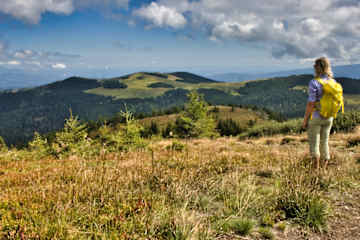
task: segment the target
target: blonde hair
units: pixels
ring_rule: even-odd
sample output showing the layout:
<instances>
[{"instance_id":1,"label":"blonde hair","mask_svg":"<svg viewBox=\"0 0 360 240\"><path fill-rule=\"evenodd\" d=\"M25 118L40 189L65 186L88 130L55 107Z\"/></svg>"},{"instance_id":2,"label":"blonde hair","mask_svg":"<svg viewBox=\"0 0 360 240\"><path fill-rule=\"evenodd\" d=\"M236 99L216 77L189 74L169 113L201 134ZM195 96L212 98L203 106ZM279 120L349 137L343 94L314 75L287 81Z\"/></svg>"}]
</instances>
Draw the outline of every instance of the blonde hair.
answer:
<instances>
[{"instance_id":1,"label":"blonde hair","mask_svg":"<svg viewBox=\"0 0 360 240\"><path fill-rule=\"evenodd\" d=\"M330 78L333 78L333 74L330 63L329 59L325 57L322 57L317 59L316 58L314 67L315 69L315 77L319 77L322 75L326 75Z\"/></svg>"}]
</instances>

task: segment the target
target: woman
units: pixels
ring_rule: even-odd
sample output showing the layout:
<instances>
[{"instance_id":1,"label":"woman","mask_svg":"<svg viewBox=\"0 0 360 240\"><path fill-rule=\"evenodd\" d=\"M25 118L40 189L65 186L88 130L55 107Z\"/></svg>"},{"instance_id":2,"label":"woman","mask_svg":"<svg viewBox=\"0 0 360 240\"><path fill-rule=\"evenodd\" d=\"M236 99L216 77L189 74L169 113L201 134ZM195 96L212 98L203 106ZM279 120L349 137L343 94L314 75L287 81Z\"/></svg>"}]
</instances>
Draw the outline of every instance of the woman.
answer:
<instances>
[{"instance_id":1,"label":"woman","mask_svg":"<svg viewBox=\"0 0 360 240\"><path fill-rule=\"evenodd\" d=\"M333 75L329 61L326 57L322 57L315 60L314 69L315 74L315 78L310 81L309 86L309 95L307 104L303 124L303 128L308 128L308 137L309 141L310 153L315 162L314 163L316 168L319 169L320 167L320 159L324 160L326 166L330 158L328 142L329 137L331 128L333 121L333 117L327 118L322 117L318 111L319 107L319 102L322 96L323 92L322 86L320 82L315 79L320 78L325 82L333 79Z\"/></svg>"}]
</instances>

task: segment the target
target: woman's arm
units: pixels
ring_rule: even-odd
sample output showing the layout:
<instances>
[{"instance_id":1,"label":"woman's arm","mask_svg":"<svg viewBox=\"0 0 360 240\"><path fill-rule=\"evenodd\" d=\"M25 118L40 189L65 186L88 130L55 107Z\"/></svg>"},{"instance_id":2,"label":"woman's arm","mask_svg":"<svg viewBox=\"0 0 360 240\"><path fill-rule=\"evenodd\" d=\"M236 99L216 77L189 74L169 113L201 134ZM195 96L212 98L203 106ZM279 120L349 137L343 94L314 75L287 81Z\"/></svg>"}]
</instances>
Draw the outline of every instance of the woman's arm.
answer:
<instances>
[{"instance_id":1,"label":"woman's arm","mask_svg":"<svg viewBox=\"0 0 360 240\"><path fill-rule=\"evenodd\" d=\"M308 102L306 108L305 114L303 122L303 126L301 126L305 129L306 129L308 125L308 121L313 111L314 111L316 102Z\"/></svg>"}]
</instances>

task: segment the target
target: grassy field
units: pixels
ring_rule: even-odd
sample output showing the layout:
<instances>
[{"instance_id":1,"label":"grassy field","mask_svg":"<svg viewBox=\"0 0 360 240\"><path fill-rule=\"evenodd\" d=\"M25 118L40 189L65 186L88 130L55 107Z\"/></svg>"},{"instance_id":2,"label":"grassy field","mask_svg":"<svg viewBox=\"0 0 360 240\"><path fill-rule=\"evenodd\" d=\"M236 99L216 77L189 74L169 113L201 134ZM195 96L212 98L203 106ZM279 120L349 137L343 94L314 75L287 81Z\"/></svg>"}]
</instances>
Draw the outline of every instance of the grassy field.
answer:
<instances>
[{"instance_id":1,"label":"grassy field","mask_svg":"<svg viewBox=\"0 0 360 240\"><path fill-rule=\"evenodd\" d=\"M200 88L221 90L225 92L230 93L234 95L239 95L232 89L245 85L242 83L227 83L223 82L207 83L190 84L177 81L182 79L169 74L168 73L167 78L163 78L150 75L143 73L138 73L131 75L126 79L120 81L128 86L126 89L106 89L101 87L93 89L87 90L84 92L88 93L105 96L111 96L117 99L142 98L155 97L163 95L165 92L171 90L168 88L149 88L148 85L155 83L164 83L172 85L175 89L180 88L188 90L195 90Z\"/></svg>"},{"instance_id":2,"label":"grassy field","mask_svg":"<svg viewBox=\"0 0 360 240\"><path fill-rule=\"evenodd\" d=\"M327 168L317 173L311 166L307 153L306 135L282 135L241 141L237 138L178 140L152 139L146 148L124 152L108 152L105 147L99 154L88 156L73 155L62 159L47 157L40 158L35 151L11 149L0 153L0 239L293 239L360 239L360 228L358 224L360 217L360 148L359 129L352 133L332 135L330 141L332 158Z\"/></svg>"}]
</instances>

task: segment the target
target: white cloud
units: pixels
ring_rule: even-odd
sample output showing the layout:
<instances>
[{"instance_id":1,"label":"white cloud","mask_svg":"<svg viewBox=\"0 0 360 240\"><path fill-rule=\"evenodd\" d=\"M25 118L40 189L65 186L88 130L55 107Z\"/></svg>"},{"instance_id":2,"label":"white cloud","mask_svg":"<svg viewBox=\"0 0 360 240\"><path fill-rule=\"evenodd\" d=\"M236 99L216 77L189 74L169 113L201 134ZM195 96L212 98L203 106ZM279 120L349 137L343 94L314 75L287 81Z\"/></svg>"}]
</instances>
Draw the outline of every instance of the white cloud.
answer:
<instances>
[{"instance_id":1,"label":"white cloud","mask_svg":"<svg viewBox=\"0 0 360 240\"><path fill-rule=\"evenodd\" d=\"M41 15L46 12L52 12L58 14L68 14L72 13L74 9L73 6L72 0L2 0L0 7L0 12L11 15L18 19L24 20L30 23L37 23L41 20Z\"/></svg>"},{"instance_id":2,"label":"white cloud","mask_svg":"<svg viewBox=\"0 0 360 240\"><path fill-rule=\"evenodd\" d=\"M31 65L34 65L38 67L41 67L42 65L40 62L36 61L28 61L24 63Z\"/></svg>"},{"instance_id":3,"label":"white cloud","mask_svg":"<svg viewBox=\"0 0 360 240\"><path fill-rule=\"evenodd\" d=\"M337 61L341 60L358 59L360 54L358 42L360 37L360 0L270 0L254 0L250 1L244 0L199 0L195 1L189 0L158 0L136 11L136 14L158 27L177 26L183 27L186 23L191 23L192 27L208 34L211 40L220 42L229 39L238 40L240 44L248 42L261 44L265 49L269 49L275 58L290 56L301 59L310 59L320 56L325 55ZM174 25L169 19L163 16L169 9L178 16L183 17L182 24ZM172 17L171 21L175 21L176 17Z\"/></svg>"},{"instance_id":4,"label":"white cloud","mask_svg":"<svg viewBox=\"0 0 360 240\"><path fill-rule=\"evenodd\" d=\"M218 25L213 28L212 33L213 37L220 36L223 38L230 38L235 37L245 38L252 35L253 31L255 31L257 27L257 23L250 23L252 22L247 23L231 22L224 22L220 25Z\"/></svg>"},{"instance_id":5,"label":"white cloud","mask_svg":"<svg viewBox=\"0 0 360 240\"><path fill-rule=\"evenodd\" d=\"M11 50L6 43L0 40L0 64L9 67L19 67L23 69L30 69L35 70L41 68L66 69L68 64L71 64L82 56L73 54L67 54L59 52L43 51L30 50L30 49Z\"/></svg>"},{"instance_id":6,"label":"white cloud","mask_svg":"<svg viewBox=\"0 0 360 240\"><path fill-rule=\"evenodd\" d=\"M4 53L2 59L7 61L16 62L20 60L23 62L23 66L42 67L48 67L60 69L65 68L67 63L71 64L75 59L78 59L82 56L75 54L67 54L59 52L42 51L30 50L29 49L23 50L10 51L8 48ZM66 62L65 63L53 64L49 64L49 62L53 62L56 61ZM0 55L1 57L1 52Z\"/></svg>"},{"instance_id":7,"label":"white cloud","mask_svg":"<svg viewBox=\"0 0 360 240\"><path fill-rule=\"evenodd\" d=\"M152 2L149 6L140 8L134 12L135 15L143 18L151 22L156 26L161 27L169 26L173 28L181 28L185 26L187 22L184 16L180 13L174 8L170 8L162 5L158 5L156 2Z\"/></svg>"},{"instance_id":8,"label":"white cloud","mask_svg":"<svg viewBox=\"0 0 360 240\"><path fill-rule=\"evenodd\" d=\"M12 60L14 61L8 61L7 64L10 65L18 65L22 64L18 61Z\"/></svg>"},{"instance_id":9,"label":"white cloud","mask_svg":"<svg viewBox=\"0 0 360 240\"><path fill-rule=\"evenodd\" d=\"M111 8L116 7L122 7L127 8L129 0L1 0L0 8L0 12L6 14L13 16L15 18L25 21L29 23L34 24L38 23L41 19L41 15L47 12L58 14L62 14L69 15L78 8L89 7L96 7L103 6Z\"/></svg>"},{"instance_id":10,"label":"white cloud","mask_svg":"<svg viewBox=\"0 0 360 240\"><path fill-rule=\"evenodd\" d=\"M52 64L51 67L54 69L65 69L68 67L63 63L54 63L56 64Z\"/></svg>"},{"instance_id":11,"label":"white cloud","mask_svg":"<svg viewBox=\"0 0 360 240\"><path fill-rule=\"evenodd\" d=\"M29 50L21 50L17 51L12 55L16 58L24 59L27 58L34 56L36 54L33 51Z\"/></svg>"}]
</instances>

